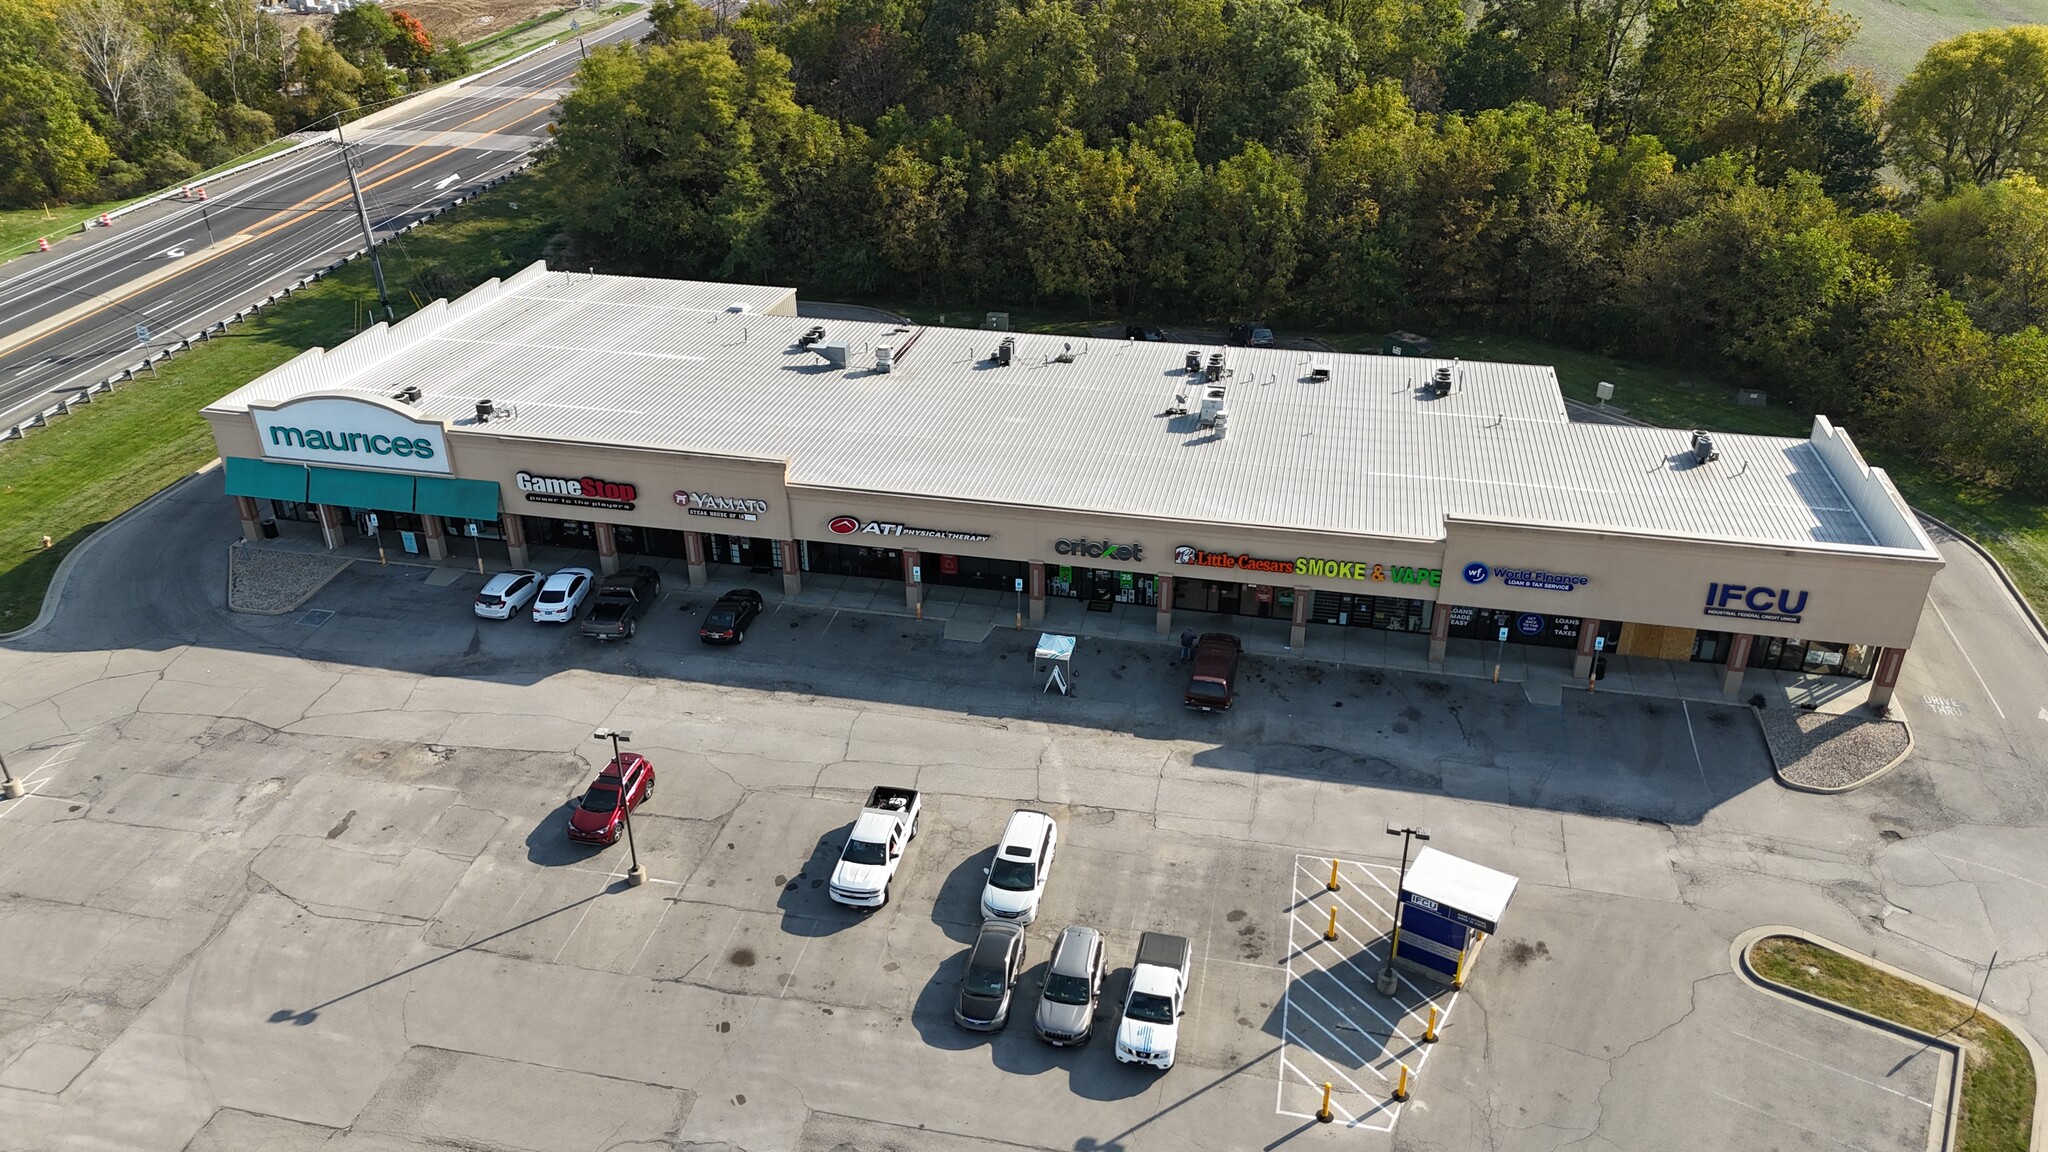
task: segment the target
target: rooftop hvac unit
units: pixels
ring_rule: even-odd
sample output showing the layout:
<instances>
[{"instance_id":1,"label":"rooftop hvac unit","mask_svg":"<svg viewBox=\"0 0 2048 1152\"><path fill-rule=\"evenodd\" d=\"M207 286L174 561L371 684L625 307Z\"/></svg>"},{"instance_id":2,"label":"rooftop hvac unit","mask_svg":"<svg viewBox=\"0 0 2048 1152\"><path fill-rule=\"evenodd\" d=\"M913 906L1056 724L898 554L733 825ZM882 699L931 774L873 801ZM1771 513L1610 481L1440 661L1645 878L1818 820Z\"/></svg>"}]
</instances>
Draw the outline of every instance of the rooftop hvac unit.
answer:
<instances>
[{"instance_id":1,"label":"rooftop hvac unit","mask_svg":"<svg viewBox=\"0 0 2048 1152\"><path fill-rule=\"evenodd\" d=\"M1221 387L1205 388L1200 412L1199 421L1201 427L1212 427L1226 414L1226 402L1225 389Z\"/></svg>"},{"instance_id":2,"label":"rooftop hvac unit","mask_svg":"<svg viewBox=\"0 0 2048 1152\"><path fill-rule=\"evenodd\" d=\"M1016 346L1015 338L1006 336L1000 342L993 358L1000 366L1010 366L1013 360Z\"/></svg>"},{"instance_id":3,"label":"rooftop hvac unit","mask_svg":"<svg viewBox=\"0 0 2048 1152\"><path fill-rule=\"evenodd\" d=\"M480 399L476 404L475 408L477 421L480 424L487 423L495 411L495 406L493 401L489 399Z\"/></svg>"},{"instance_id":4,"label":"rooftop hvac unit","mask_svg":"<svg viewBox=\"0 0 2048 1152\"><path fill-rule=\"evenodd\" d=\"M1327 362L1319 361L1311 361L1309 369L1309 380L1316 382L1327 382L1331 376L1331 370Z\"/></svg>"},{"instance_id":5,"label":"rooftop hvac unit","mask_svg":"<svg viewBox=\"0 0 2048 1152\"><path fill-rule=\"evenodd\" d=\"M1219 409L1213 420L1213 428L1214 436L1219 440L1227 440L1229 414L1227 409Z\"/></svg>"},{"instance_id":6,"label":"rooftop hvac unit","mask_svg":"<svg viewBox=\"0 0 2048 1152\"><path fill-rule=\"evenodd\" d=\"M401 403L412 404L418 403L422 397L422 389L416 385L407 385L398 392L393 398Z\"/></svg>"},{"instance_id":7,"label":"rooftop hvac unit","mask_svg":"<svg viewBox=\"0 0 2048 1152\"><path fill-rule=\"evenodd\" d=\"M844 368L848 364L849 348L844 342L820 343L813 345L811 350L820 356L830 364L834 366Z\"/></svg>"},{"instance_id":8,"label":"rooftop hvac unit","mask_svg":"<svg viewBox=\"0 0 2048 1152\"><path fill-rule=\"evenodd\" d=\"M1696 465L1708 463L1718 459L1720 453L1715 449L1712 436L1703 430L1694 430L1691 434L1691 449Z\"/></svg>"},{"instance_id":9,"label":"rooftop hvac unit","mask_svg":"<svg viewBox=\"0 0 2048 1152\"><path fill-rule=\"evenodd\" d=\"M875 349L875 360L874 365L875 371L883 373L891 372L893 367L894 351L892 347L885 345L878 345Z\"/></svg>"},{"instance_id":10,"label":"rooftop hvac unit","mask_svg":"<svg viewBox=\"0 0 2048 1152\"><path fill-rule=\"evenodd\" d=\"M735 302L727 305L726 312L734 314L746 314L751 312L750 305L744 302Z\"/></svg>"},{"instance_id":11,"label":"rooftop hvac unit","mask_svg":"<svg viewBox=\"0 0 2048 1152\"><path fill-rule=\"evenodd\" d=\"M1429 386L1434 395L1439 398L1448 396L1452 392L1453 382L1452 369L1446 366L1437 368L1433 375Z\"/></svg>"},{"instance_id":12,"label":"rooftop hvac unit","mask_svg":"<svg viewBox=\"0 0 2048 1152\"><path fill-rule=\"evenodd\" d=\"M808 348L821 342L825 335L825 329L821 326L812 326L801 335L798 343L801 348Z\"/></svg>"},{"instance_id":13,"label":"rooftop hvac unit","mask_svg":"<svg viewBox=\"0 0 2048 1152\"><path fill-rule=\"evenodd\" d=\"M1205 378L1212 383L1223 379L1225 372L1225 354L1219 351L1210 354L1207 361L1205 372Z\"/></svg>"},{"instance_id":14,"label":"rooftop hvac unit","mask_svg":"<svg viewBox=\"0 0 2048 1152\"><path fill-rule=\"evenodd\" d=\"M1202 354L1199 349L1191 348L1185 352L1184 369L1189 375L1198 374L1202 371Z\"/></svg>"}]
</instances>

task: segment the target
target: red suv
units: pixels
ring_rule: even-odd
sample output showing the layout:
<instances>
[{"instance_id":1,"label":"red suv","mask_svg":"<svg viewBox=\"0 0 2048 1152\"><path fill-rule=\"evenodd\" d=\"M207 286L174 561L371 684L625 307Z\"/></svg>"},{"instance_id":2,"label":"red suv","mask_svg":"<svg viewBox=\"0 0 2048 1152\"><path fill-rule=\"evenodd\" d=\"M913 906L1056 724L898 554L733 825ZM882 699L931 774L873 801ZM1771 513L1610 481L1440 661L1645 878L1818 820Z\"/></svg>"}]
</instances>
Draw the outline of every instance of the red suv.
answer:
<instances>
[{"instance_id":1,"label":"red suv","mask_svg":"<svg viewBox=\"0 0 2048 1152\"><path fill-rule=\"evenodd\" d=\"M568 826L568 836L573 840L608 845L615 843L621 834L621 825L628 811L643 802L652 792L656 772L650 761L635 753L624 753L605 767L597 779L573 806Z\"/></svg>"},{"instance_id":2,"label":"red suv","mask_svg":"<svg viewBox=\"0 0 2048 1152\"><path fill-rule=\"evenodd\" d=\"M1203 633L1196 644L1183 700L1187 707L1206 712L1228 710L1234 701L1237 672L1242 652L1242 641L1229 633Z\"/></svg>"}]
</instances>

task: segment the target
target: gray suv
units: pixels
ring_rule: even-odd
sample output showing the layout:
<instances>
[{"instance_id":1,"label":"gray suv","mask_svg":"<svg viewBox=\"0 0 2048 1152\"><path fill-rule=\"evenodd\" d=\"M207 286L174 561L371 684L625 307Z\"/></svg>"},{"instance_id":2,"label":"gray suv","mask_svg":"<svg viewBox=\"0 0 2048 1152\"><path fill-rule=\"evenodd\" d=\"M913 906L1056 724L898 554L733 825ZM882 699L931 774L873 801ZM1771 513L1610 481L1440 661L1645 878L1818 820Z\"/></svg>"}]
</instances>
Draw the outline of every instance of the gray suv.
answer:
<instances>
[{"instance_id":1,"label":"gray suv","mask_svg":"<svg viewBox=\"0 0 2048 1152\"><path fill-rule=\"evenodd\" d=\"M1075 924L1066 928L1057 940L1046 973L1033 1023L1037 1036L1057 1046L1082 1045L1090 1038L1105 968L1103 936L1095 929Z\"/></svg>"},{"instance_id":2,"label":"gray suv","mask_svg":"<svg viewBox=\"0 0 2048 1152\"><path fill-rule=\"evenodd\" d=\"M1025 967L1025 931L1018 924L1004 921L990 921L983 924L969 954L956 1001L955 1022L968 1030L988 1032L1000 1030L1008 1023L1013 988Z\"/></svg>"}]
</instances>

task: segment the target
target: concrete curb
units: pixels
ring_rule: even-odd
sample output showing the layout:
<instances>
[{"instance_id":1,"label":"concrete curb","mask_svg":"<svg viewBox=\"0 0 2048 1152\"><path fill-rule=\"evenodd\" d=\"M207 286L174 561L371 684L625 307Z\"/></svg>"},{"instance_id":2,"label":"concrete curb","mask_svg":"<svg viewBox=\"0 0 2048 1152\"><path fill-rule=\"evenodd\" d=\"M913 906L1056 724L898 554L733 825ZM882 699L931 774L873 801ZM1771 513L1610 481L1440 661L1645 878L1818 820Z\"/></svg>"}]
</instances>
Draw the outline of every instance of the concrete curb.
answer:
<instances>
[{"instance_id":1,"label":"concrete curb","mask_svg":"<svg viewBox=\"0 0 2048 1152\"><path fill-rule=\"evenodd\" d=\"M1846 955L1876 970L1960 1002L1964 996L1954 990L1805 930L1785 925L1763 925L1738 935L1730 949L1738 974L1767 990L1825 1010L1869 1023L1884 1030L1960 1053L1957 1045L1800 990L1781 985L1758 974L1748 964L1749 951L1757 941L1770 936L1788 936ZM2027 1050L2035 1072L2036 1090L2029 1147L2048 1151L2048 1081L2043 1072L2048 1069L2048 1053L2023 1026L1989 1005L1979 1005L1980 1012L2012 1033ZM1961 1076L1954 1078L1952 1109L1959 1115ZM1952 1125L1944 1150L1953 1149L1955 1137Z\"/></svg>"},{"instance_id":2,"label":"concrete curb","mask_svg":"<svg viewBox=\"0 0 2048 1152\"><path fill-rule=\"evenodd\" d=\"M1966 1059L1960 1044L1768 979L1749 965L1750 950L1758 941L1773 936L1785 936L1801 940L1869 964L1874 969L1915 982L1952 998L1952 993L1824 939L1788 926L1766 925L1741 933L1731 945L1731 962L1738 976L1765 993L1783 997L1813 1010L1838 1015L1864 1025L1944 1052L1947 1070L1946 1103L1938 1136L1930 1131L1929 1152L1953 1152L1958 1138L1962 1088Z\"/></svg>"},{"instance_id":3,"label":"concrete curb","mask_svg":"<svg viewBox=\"0 0 2048 1152\"><path fill-rule=\"evenodd\" d=\"M1780 785L1795 791L1823 795L1838 795L1856 790L1873 782L1887 774L1911 757L1916 747L1916 739L1909 721L1902 715L1895 721L1901 724L1907 734L1907 744L1904 750L1886 764L1867 775L1847 785L1837 786L1811 785L1788 779L1764 728L1761 710L1751 705L1750 710L1757 721L1773 766L1774 776Z\"/></svg>"},{"instance_id":4,"label":"concrete curb","mask_svg":"<svg viewBox=\"0 0 2048 1152\"><path fill-rule=\"evenodd\" d=\"M2031 624L2044 645L2048 645L2048 626L2021 592L2009 572L1996 557L1974 539L1945 522L1915 507L1914 514L1934 524L1963 542L1991 566L2022 614Z\"/></svg>"},{"instance_id":5,"label":"concrete curb","mask_svg":"<svg viewBox=\"0 0 2048 1152\"><path fill-rule=\"evenodd\" d=\"M342 558L338 566L291 604L277 609L259 609L238 607L234 601L234 568L237 556L247 541L238 540L228 546L228 566L224 602L229 611L239 614L265 616L283 616L296 612L334 580L354 566L355 558Z\"/></svg>"},{"instance_id":6,"label":"concrete curb","mask_svg":"<svg viewBox=\"0 0 2048 1152\"><path fill-rule=\"evenodd\" d=\"M66 555L53 575L37 617L29 625L10 633L0 634L0 643L8 643L27 638L47 627L61 604L64 587L75 564L113 528L129 517L147 510L195 480L221 467L221 460L216 458L185 477L169 485L110 520Z\"/></svg>"}]
</instances>

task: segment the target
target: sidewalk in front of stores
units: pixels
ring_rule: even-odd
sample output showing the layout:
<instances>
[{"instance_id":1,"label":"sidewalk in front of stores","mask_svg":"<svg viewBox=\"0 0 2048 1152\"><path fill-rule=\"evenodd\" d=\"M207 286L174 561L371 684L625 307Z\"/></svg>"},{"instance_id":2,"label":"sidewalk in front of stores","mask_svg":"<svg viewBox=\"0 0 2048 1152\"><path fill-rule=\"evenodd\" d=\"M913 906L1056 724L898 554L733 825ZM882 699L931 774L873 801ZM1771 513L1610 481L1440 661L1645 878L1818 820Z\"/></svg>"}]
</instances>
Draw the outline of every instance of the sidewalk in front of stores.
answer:
<instances>
[{"instance_id":1,"label":"sidewalk in front of stores","mask_svg":"<svg viewBox=\"0 0 2048 1152\"><path fill-rule=\"evenodd\" d=\"M1169 635L1158 634L1154 606L1116 603L1109 611L1090 610L1081 600L1048 597L1041 621L1029 620L1029 602L1017 593L927 583L921 618L952 640L980 643L1004 634L1032 638L1039 632L1166 646L1176 646L1181 630L1228 631L1241 637L1249 654L1429 674L1493 678L1497 658L1500 681L1520 683L1531 704L1557 706L1566 691L1587 691L1586 681L1571 675L1572 651L1565 649L1453 639L1442 666L1427 661L1428 635L1310 623L1304 647L1289 646L1289 620L1176 610ZM731 588L751 588L769 604L915 618L899 581L803 572L798 596L786 596L781 572L714 563L702 594L708 598ZM1731 702L1721 691L1722 665L1611 655L1596 691L1721 703ZM1834 714L1847 714L1865 701L1868 681L1750 668L1733 703L1761 694L1769 707L1803 707ZM385 553L392 563L476 572L475 541L450 536L448 559L437 561L397 549L397 533L387 533ZM568 566L600 568L594 550L532 546L531 567L544 573ZM329 555L313 525L280 521L281 536L256 546ZM621 554L620 564L645 564L659 570L670 591L688 590L687 565L682 559ZM377 541L358 537L331 553L373 563L378 561ZM502 571L507 565L484 550L485 570Z\"/></svg>"}]
</instances>

